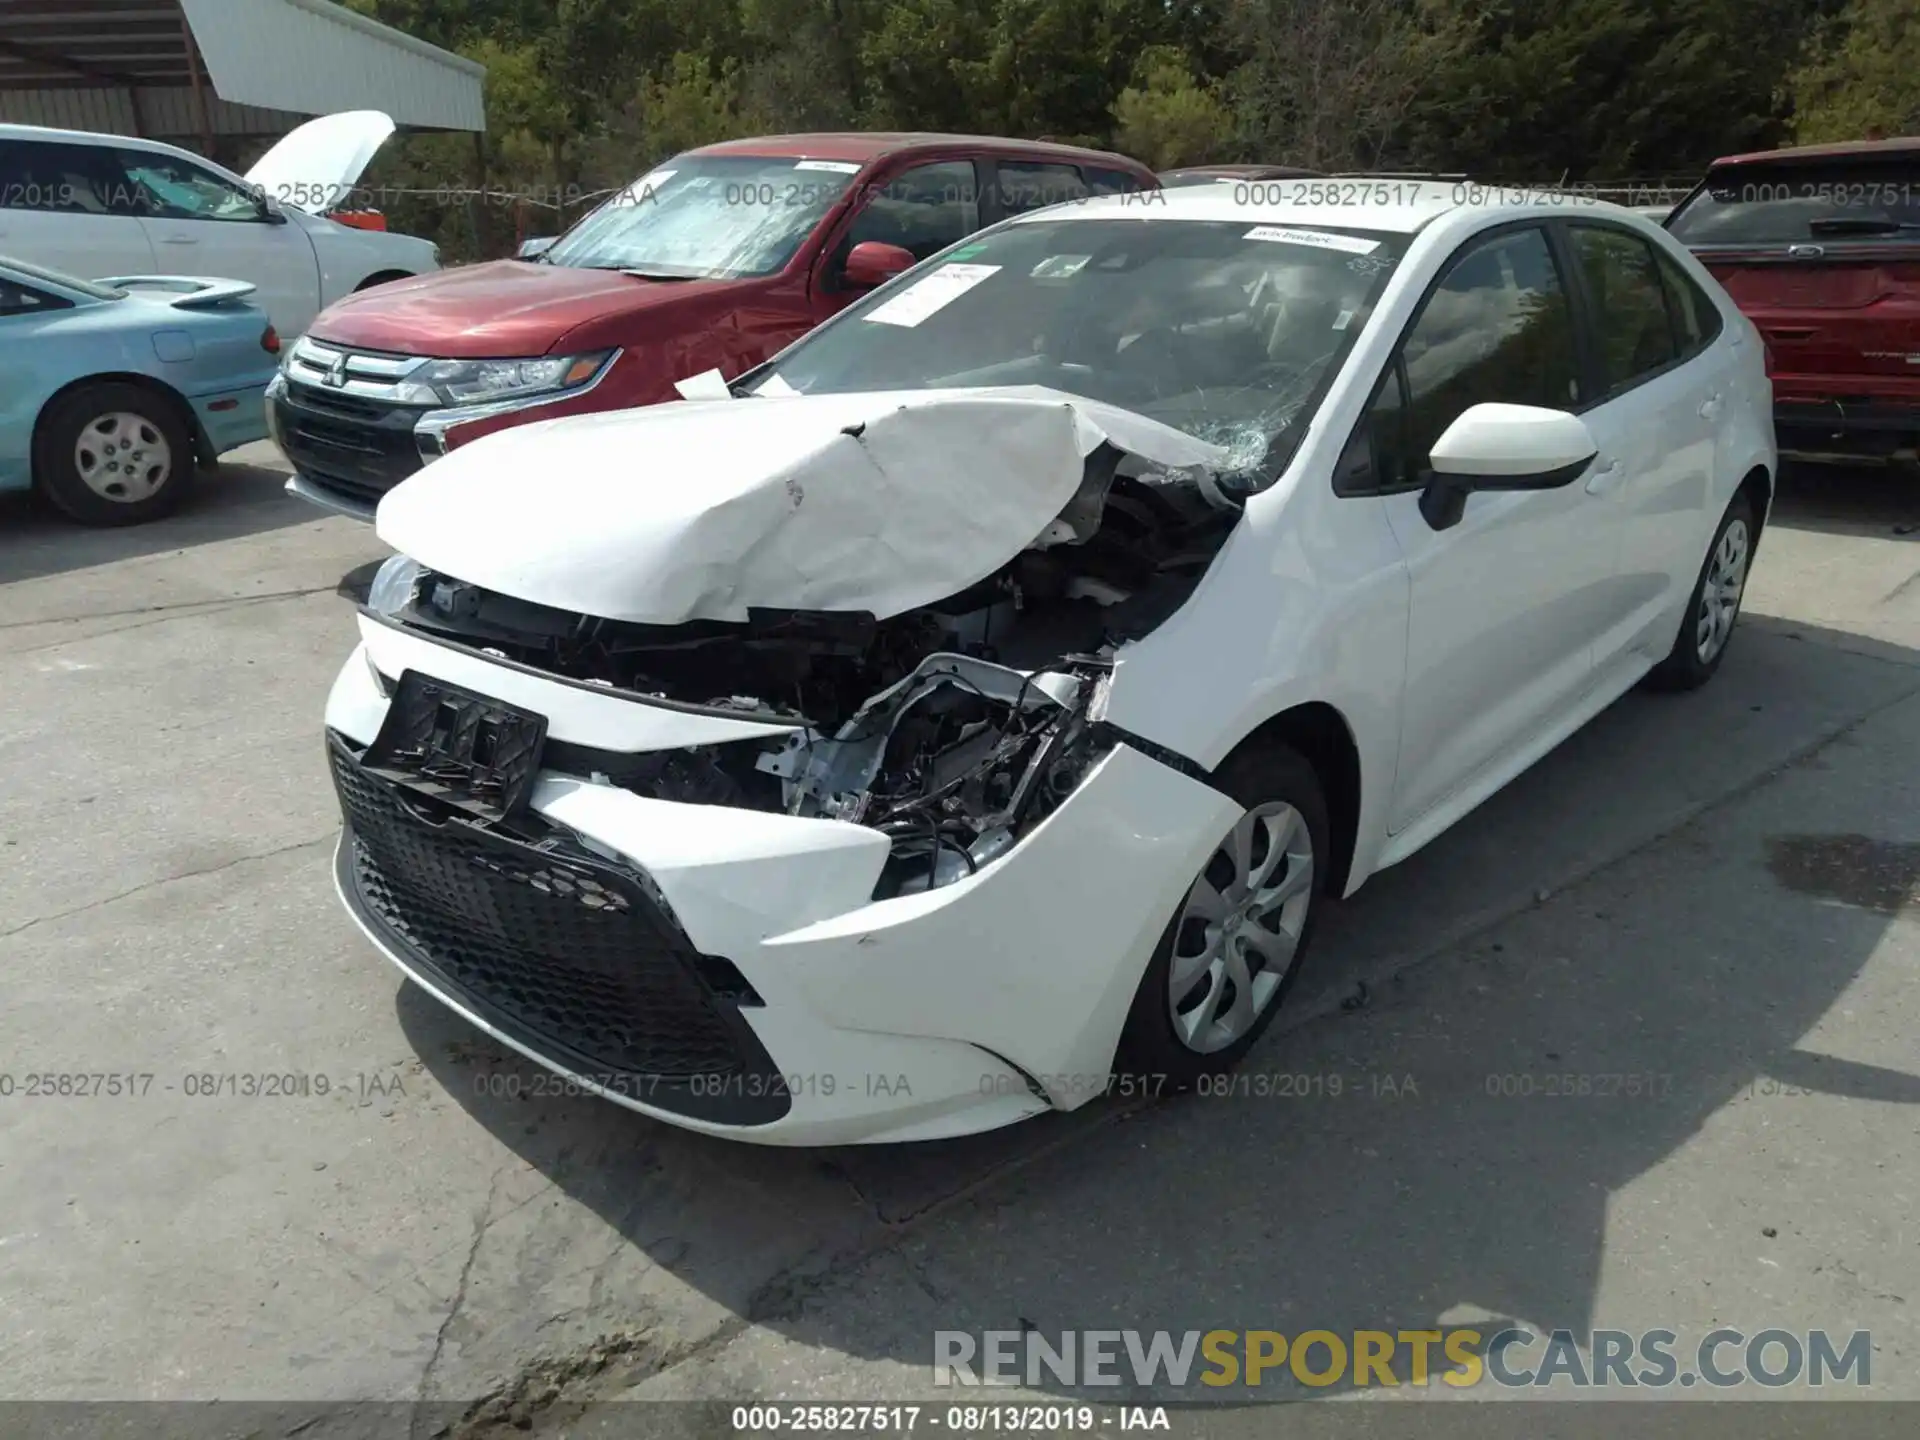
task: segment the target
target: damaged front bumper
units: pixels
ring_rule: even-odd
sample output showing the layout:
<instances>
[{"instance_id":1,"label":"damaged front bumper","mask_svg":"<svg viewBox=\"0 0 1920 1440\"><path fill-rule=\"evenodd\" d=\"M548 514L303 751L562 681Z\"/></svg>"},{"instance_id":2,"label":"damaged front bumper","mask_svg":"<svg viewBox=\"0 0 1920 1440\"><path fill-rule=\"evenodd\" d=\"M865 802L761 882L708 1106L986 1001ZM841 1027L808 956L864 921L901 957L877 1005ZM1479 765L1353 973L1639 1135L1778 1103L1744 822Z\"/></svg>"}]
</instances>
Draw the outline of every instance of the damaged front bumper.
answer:
<instances>
[{"instance_id":1,"label":"damaged front bumper","mask_svg":"<svg viewBox=\"0 0 1920 1440\"><path fill-rule=\"evenodd\" d=\"M939 1138L993 1128L1050 1109L1071 1109L1102 1092L1139 978L1184 890L1238 810L1220 792L1123 742L1101 750L1070 793L1002 849L927 888L877 891L904 838L847 819L653 798L616 784L577 757L603 751L628 756L779 737L780 725L649 703L433 642L361 616L362 644L341 671L328 702L329 753L347 822L336 869L342 899L372 941L427 991L522 1054L626 1106L693 1129L771 1143L826 1144ZM430 813L363 761L387 717L392 679L413 669L545 717L551 763L538 774L513 834Z\"/></svg>"}]
</instances>

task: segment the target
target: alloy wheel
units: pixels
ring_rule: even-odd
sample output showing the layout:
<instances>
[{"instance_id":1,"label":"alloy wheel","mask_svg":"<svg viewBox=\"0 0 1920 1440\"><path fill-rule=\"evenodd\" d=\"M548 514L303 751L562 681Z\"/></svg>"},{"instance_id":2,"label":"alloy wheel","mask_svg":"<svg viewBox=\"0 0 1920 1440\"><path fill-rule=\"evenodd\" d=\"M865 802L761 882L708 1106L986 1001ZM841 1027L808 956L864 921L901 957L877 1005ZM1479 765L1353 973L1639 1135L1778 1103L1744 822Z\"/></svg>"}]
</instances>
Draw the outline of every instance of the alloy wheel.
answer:
<instances>
[{"instance_id":1,"label":"alloy wheel","mask_svg":"<svg viewBox=\"0 0 1920 1440\"><path fill-rule=\"evenodd\" d=\"M1174 934L1167 1000L1173 1032L1188 1049L1205 1054L1225 1049L1247 1034L1272 1001L1294 961L1313 897L1315 862L1311 832L1301 812L1282 802L1270 802L1246 811L1219 845L1187 894Z\"/></svg>"},{"instance_id":2,"label":"alloy wheel","mask_svg":"<svg viewBox=\"0 0 1920 1440\"><path fill-rule=\"evenodd\" d=\"M1735 518L1725 528L1705 570L1698 598L1696 626L1696 653L1702 665L1710 665L1727 644L1737 618L1747 573L1750 549L1747 524L1744 519Z\"/></svg>"}]
</instances>

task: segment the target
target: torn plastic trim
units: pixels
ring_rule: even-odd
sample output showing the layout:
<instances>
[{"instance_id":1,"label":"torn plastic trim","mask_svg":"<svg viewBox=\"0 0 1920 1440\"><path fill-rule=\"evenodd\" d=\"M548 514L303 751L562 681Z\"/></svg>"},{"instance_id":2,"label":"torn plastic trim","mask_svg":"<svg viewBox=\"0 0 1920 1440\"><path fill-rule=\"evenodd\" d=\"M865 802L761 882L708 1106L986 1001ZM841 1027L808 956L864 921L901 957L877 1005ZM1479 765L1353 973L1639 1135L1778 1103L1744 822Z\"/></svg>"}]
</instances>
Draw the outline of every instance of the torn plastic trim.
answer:
<instances>
[{"instance_id":1,"label":"torn plastic trim","mask_svg":"<svg viewBox=\"0 0 1920 1440\"><path fill-rule=\"evenodd\" d=\"M415 639L429 639L432 643L473 659L562 686L674 712L708 718L749 722L798 730L806 728L807 719L788 712L701 704L623 689L612 684L576 678L547 668L512 659L504 653L437 633L429 634L399 618L381 613L363 604L356 606L360 615L386 628Z\"/></svg>"}]
</instances>

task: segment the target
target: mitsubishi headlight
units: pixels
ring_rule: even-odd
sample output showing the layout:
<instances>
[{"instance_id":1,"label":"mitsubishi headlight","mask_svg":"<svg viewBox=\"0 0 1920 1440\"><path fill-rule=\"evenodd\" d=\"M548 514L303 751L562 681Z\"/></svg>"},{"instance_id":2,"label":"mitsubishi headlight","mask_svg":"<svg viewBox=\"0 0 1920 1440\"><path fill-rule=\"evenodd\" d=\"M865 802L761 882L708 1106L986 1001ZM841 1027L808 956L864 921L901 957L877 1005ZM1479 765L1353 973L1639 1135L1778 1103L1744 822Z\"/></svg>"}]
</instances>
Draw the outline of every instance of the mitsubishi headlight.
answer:
<instances>
[{"instance_id":1,"label":"mitsubishi headlight","mask_svg":"<svg viewBox=\"0 0 1920 1440\"><path fill-rule=\"evenodd\" d=\"M563 392L590 381L614 354L611 350L578 355L521 359L435 360L414 370L400 388L402 400L413 403L469 404Z\"/></svg>"}]
</instances>

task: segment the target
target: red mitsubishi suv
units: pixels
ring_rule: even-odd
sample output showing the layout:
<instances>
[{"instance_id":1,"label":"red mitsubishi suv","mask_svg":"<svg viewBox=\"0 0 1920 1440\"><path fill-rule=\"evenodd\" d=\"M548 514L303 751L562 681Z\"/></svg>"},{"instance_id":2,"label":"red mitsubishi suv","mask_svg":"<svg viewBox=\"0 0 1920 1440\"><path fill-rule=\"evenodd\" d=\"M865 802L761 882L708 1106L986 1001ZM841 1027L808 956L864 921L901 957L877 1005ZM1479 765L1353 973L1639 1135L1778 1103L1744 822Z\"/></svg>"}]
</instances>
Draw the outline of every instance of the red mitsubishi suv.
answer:
<instances>
[{"instance_id":1,"label":"red mitsubishi suv","mask_svg":"<svg viewBox=\"0 0 1920 1440\"><path fill-rule=\"evenodd\" d=\"M1714 162L1704 181L1667 219L1665 227L1697 254L1762 333L1768 351L1780 451L1803 458L1911 462L1920 458L1920 137L1800 148L1730 157Z\"/></svg>"},{"instance_id":2,"label":"red mitsubishi suv","mask_svg":"<svg viewBox=\"0 0 1920 1440\"><path fill-rule=\"evenodd\" d=\"M522 256L397 282L344 299L322 312L287 355L267 394L272 432L296 472L289 490L325 507L370 520L382 494L439 454L492 431L541 419L673 400L677 383L716 369L728 380L759 364L867 290L1005 216L1095 195L1159 191L1153 172L1124 156L1049 143L943 135L858 133L803 135L733 141L688 152L656 167L557 238L523 246Z\"/></svg>"}]
</instances>

